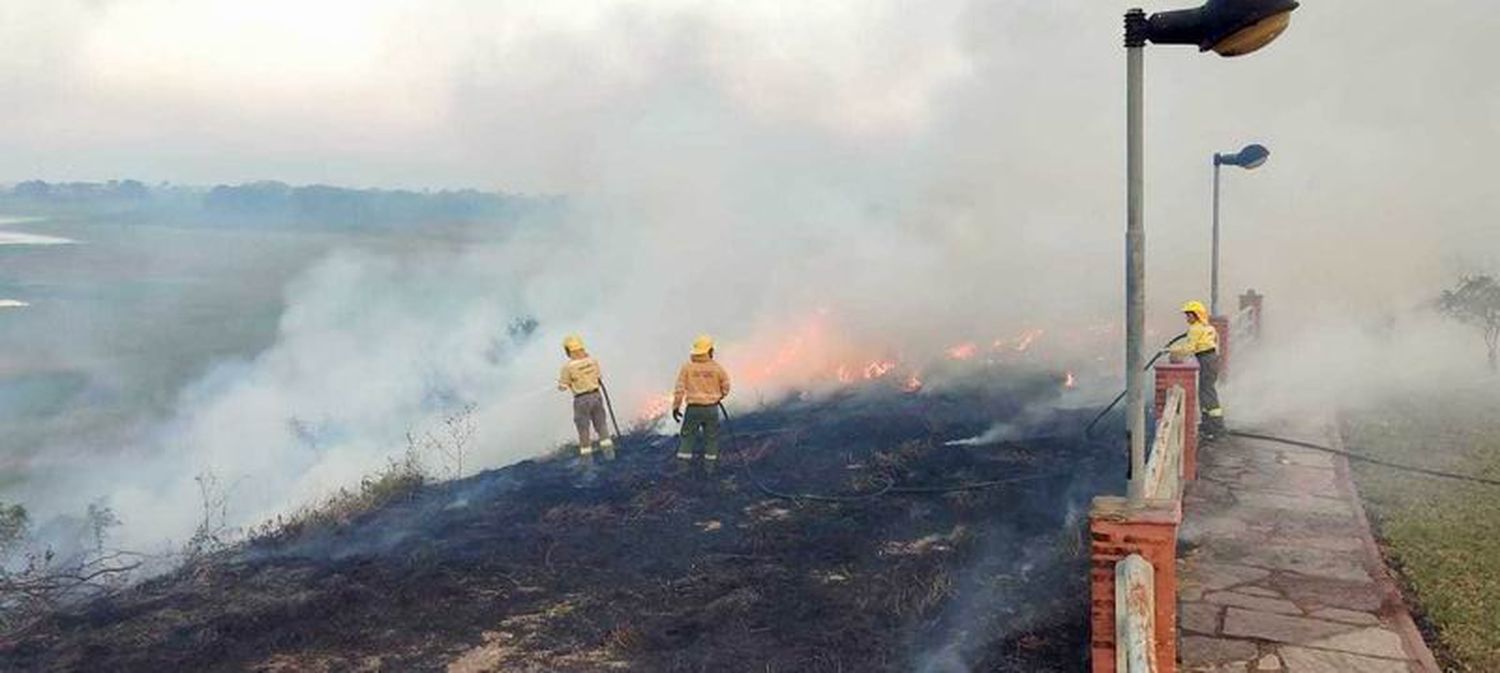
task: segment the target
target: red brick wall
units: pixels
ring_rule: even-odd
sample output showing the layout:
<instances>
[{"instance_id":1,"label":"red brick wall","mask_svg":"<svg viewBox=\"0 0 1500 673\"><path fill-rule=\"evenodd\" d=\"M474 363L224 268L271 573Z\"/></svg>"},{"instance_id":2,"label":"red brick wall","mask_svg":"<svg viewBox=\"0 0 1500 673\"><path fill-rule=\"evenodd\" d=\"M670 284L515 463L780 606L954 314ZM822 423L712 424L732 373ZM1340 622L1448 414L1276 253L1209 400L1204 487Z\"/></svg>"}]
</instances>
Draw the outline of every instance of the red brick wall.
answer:
<instances>
[{"instance_id":1,"label":"red brick wall","mask_svg":"<svg viewBox=\"0 0 1500 673\"><path fill-rule=\"evenodd\" d=\"M1155 416L1159 419L1162 414L1168 391L1174 385L1182 386L1186 395L1183 470L1185 480L1196 479L1200 410L1197 389L1199 367L1195 357L1180 363L1158 363L1155 367Z\"/></svg>"},{"instance_id":2,"label":"red brick wall","mask_svg":"<svg viewBox=\"0 0 1500 673\"><path fill-rule=\"evenodd\" d=\"M1155 590L1156 650L1161 673L1176 673L1176 607L1177 603L1176 552L1177 533L1181 518L1181 506L1177 501L1151 501L1138 508L1132 508L1123 497L1097 497L1090 514L1091 658L1092 673L1115 673L1115 564L1132 553L1139 553L1153 565Z\"/></svg>"}]
</instances>

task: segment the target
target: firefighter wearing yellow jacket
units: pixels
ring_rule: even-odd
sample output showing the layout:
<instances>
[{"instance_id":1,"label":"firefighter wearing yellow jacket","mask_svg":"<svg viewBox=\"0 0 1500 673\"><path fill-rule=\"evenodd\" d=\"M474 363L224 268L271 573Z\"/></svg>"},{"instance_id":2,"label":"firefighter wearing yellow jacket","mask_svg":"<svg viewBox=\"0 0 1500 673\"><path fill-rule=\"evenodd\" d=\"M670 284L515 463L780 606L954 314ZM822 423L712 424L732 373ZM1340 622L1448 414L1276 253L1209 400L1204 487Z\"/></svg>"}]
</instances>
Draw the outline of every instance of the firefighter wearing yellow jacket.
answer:
<instances>
[{"instance_id":1,"label":"firefighter wearing yellow jacket","mask_svg":"<svg viewBox=\"0 0 1500 673\"><path fill-rule=\"evenodd\" d=\"M673 395L672 414L675 420L682 423L680 443L676 458L687 461L694 457L695 445L701 440L704 445L704 458L707 469L714 470L718 458L719 404L730 392L730 381L727 372L714 359L714 341L710 336L699 336L693 343L689 360L679 371Z\"/></svg>"},{"instance_id":2,"label":"firefighter wearing yellow jacket","mask_svg":"<svg viewBox=\"0 0 1500 673\"><path fill-rule=\"evenodd\" d=\"M1189 326L1185 338L1172 347L1171 352L1174 360L1184 359L1189 356L1195 356L1200 364L1198 389L1199 404L1203 419L1202 432L1205 439L1212 439L1224 433L1223 409L1220 404L1216 386L1219 371L1218 336L1216 328L1210 322L1207 308L1200 301L1189 301L1181 307Z\"/></svg>"},{"instance_id":3,"label":"firefighter wearing yellow jacket","mask_svg":"<svg viewBox=\"0 0 1500 673\"><path fill-rule=\"evenodd\" d=\"M602 376L599 363L589 355L581 339L570 335L563 340L563 347L568 360L561 369L557 386L558 390L571 393L573 397L574 420L579 439L579 452L581 457L590 460L594 450L590 429L591 424L599 439L599 446L607 460L613 460L615 456L614 443L607 428L605 402L601 394Z\"/></svg>"}]
</instances>

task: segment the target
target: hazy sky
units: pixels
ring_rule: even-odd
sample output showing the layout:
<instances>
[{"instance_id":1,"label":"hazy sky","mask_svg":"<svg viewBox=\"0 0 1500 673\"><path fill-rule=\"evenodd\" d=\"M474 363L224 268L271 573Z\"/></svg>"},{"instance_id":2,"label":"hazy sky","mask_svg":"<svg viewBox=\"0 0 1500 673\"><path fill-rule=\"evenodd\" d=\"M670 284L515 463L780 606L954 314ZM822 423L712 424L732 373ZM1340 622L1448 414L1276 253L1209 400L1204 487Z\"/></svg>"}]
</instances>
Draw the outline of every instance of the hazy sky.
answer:
<instances>
[{"instance_id":1,"label":"hazy sky","mask_svg":"<svg viewBox=\"0 0 1500 673\"><path fill-rule=\"evenodd\" d=\"M1121 208L1123 58L1119 44L1121 3L1074 0L1048 2L882 1L785 2L396 0L10 0L0 4L0 81L8 100L0 109L0 180L137 178L193 183L264 179L405 187L471 186L529 192L638 192L642 181L698 172L705 159L777 173L786 181L830 182L872 192L1033 219L1038 237L1087 225L1115 246ZM1155 48L1148 57L1148 206L1154 251L1200 253L1203 237L1172 234L1203 226L1210 153L1261 140L1274 150L1266 170L1227 178L1227 244L1262 245L1261 254L1281 254L1306 236L1376 254L1472 255L1473 245L1448 246L1446 240L1494 230L1488 158L1500 154L1500 85L1486 66L1500 14L1487 0L1382 3L1378 11L1362 0L1308 0L1281 41L1248 59L1226 60L1180 48ZM1245 238L1247 220L1294 223ZM1311 267L1320 257L1303 254L1296 263Z\"/></svg>"},{"instance_id":2,"label":"hazy sky","mask_svg":"<svg viewBox=\"0 0 1500 673\"><path fill-rule=\"evenodd\" d=\"M1049 315L1115 315L1119 306L1123 234L1123 3L954 0L785 2L398 0L9 0L0 4L0 180L133 178L201 184L269 179L363 186L460 187L568 194L593 208L581 231L605 257L649 299L661 287L681 285L702 298L707 321L785 307L792 296L897 323L941 322L945 331ZM1500 266L1499 196L1489 159L1500 154L1500 83L1487 66L1500 13L1488 0L1372 4L1367 0L1307 0L1280 41L1249 57L1227 60L1183 47L1151 47L1147 59L1147 220L1152 320L1172 322L1179 300L1206 292L1211 153L1257 141L1272 148L1270 163L1251 174L1231 168L1224 180L1225 288L1257 287L1278 298L1283 320L1333 313L1400 310L1429 297L1457 273ZM738 266L717 269L711 292L688 280L640 278L631 261L681 258L673 245L702 256L734 249Z\"/></svg>"},{"instance_id":3,"label":"hazy sky","mask_svg":"<svg viewBox=\"0 0 1500 673\"><path fill-rule=\"evenodd\" d=\"M696 2L677 0L516 2L500 0L9 0L0 6L0 80L7 89L0 177L98 178L119 174L187 181L240 180L266 176L370 184L486 184L567 189L568 180L529 172L541 158L504 150L585 149L600 117L627 116L632 127L681 110L686 96L714 101L765 123L830 133L861 144L914 142L940 131L977 90L992 94L989 107L1032 107L1026 122L1103 141L1118 139L1119 14L1129 3L960 1ZM1289 142L1318 136L1375 160L1387 134L1422 133L1474 143L1494 142L1497 90L1482 64L1500 13L1483 0L1451 0L1371 6L1356 0L1311 0L1281 44L1249 59L1230 63L1174 47L1152 58L1154 149L1162 160L1175 159L1179 147L1197 157L1205 130L1226 145L1248 132ZM1006 97L1006 88L1031 89L1039 79L1058 92L1039 102ZM1076 160L1116 165L1118 149L1109 143ZM1170 109L1189 127L1165 134ZM1057 149L1084 149L1060 137Z\"/></svg>"},{"instance_id":4,"label":"hazy sky","mask_svg":"<svg viewBox=\"0 0 1500 673\"><path fill-rule=\"evenodd\" d=\"M936 94L971 70L959 43L961 3L939 3L916 12L893 3L496 2L465 0L269 0L262 2L151 0L10 0L0 11L6 45L0 73L15 94L0 119L7 128L0 177L94 178L118 174L185 181L245 180L261 177L387 185L472 184L554 190L574 188L568 177L532 171L545 157L516 155L586 150L603 117L627 116L631 125L674 113L683 96L705 96L765 121L875 138L915 134L931 119Z\"/></svg>"}]
</instances>

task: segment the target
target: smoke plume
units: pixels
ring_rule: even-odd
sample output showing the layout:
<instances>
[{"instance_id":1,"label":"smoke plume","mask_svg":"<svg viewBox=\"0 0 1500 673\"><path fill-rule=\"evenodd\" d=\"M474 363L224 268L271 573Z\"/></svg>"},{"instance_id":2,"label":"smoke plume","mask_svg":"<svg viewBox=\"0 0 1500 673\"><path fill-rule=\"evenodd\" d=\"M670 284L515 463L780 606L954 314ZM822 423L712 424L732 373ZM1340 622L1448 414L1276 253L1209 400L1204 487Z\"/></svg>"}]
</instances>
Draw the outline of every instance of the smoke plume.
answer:
<instances>
[{"instance_id":1,"label":"smoke plume","mask_svg":"<svg viewBox=\"0 0 1500 673\"><path fill-rule=\"evenodd\" d=\"M194 475L213 472L228 486L234 522L247 525L359 479L402 449L406 433L473 403L479 432L470 465L490 468L535 455L569 436L567 401L551 391L563 334L583 334L626 417L667 390L694 334L718 335L722 359L749 382L738 403L777 393L846 358L924 360L966 340L986 345L1043 324L1053 339L1117 319L1123 294L1123 91L1118 9L1093 3L845 2L788 4L435 2L179 3L162 0L11 2L0 17L0 77L15 82L21 102L0 112L0 178L93 178L114 175L199 183L264 179L412 186L471 185L567 196L565 214L520 225L503 238L479 229L374 243L336 242L286 274L274 328L251 354L212 358L158 413L134 423L125 447L58 440L46 477L24 487L25 498L60 511L102 495L125 523L124 541L138 546L187 535L200 514ZM1225 398L1258 419L1289 412L1290 388L1323 400L1346 400L1372 362L1398 362L1406 373L1449 366L1462 347L1368 336L1366 315L1408 315L1457 272L1495 266L1500 233L1487 220L1500 204L1488 176L1500 96L1475 59L1488 54L1498 15L1480 0L1442 2L1448 21L1425 21L1432 4L1371 9L1355 0L1325 0L1300 9L1287 36L1263 53L1234 62L1163 47L1147 57L1151 327L1161 339L1180 330L1177 304L1207 294L1209 157L1258 140L1274 152L1265 169L1225 173L1225 287L1261 289L1277 334L1275 378L1234 380ZM1066 356L1101 373L1119 369L1118 327Z\"/></svg>"}]
</instances>

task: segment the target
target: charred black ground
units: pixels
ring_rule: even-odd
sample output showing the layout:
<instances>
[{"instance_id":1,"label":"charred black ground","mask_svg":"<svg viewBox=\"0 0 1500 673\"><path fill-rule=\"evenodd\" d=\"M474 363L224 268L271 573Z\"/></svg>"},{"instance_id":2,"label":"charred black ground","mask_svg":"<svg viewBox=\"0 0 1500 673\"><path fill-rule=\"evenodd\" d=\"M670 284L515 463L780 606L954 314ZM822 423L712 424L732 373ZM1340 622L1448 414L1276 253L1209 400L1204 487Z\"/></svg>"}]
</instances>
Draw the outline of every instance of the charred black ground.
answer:
<instances>
[{"instance_id":1,"label":"charred black ground","mask_svg":"<svg viewBox=\"0 0 1500 673\"><path fill-rule=\"evenodd\" d=\"M674 439L644 435L628 438L617 461L587 473L564 457L531 461L434 487L337 529L306 532L296 539L253 544L57 616L18 640L0 643L0 670L517 671L1015 671L1083 671L1086 645L1086 559L1080 515L1092 494L1119 487L1120 457L1077 439L1089 410L1055 410L1059 388L1055 376L1013 374L979 379L917 394L873 386L818 399L792 399L733 420L724 466L717 475L672 474ZM946 441L979 435L1006 421L1032 438L969 446L947 446ZM856 496L850 502L817 502L769 497L765 490ZM896 491L1014 479L992 488L921 494ZM895 483L898 489L881 497L859 498Z\"/></svg>"}]
</instances>

